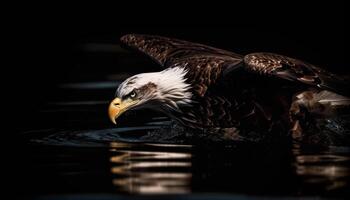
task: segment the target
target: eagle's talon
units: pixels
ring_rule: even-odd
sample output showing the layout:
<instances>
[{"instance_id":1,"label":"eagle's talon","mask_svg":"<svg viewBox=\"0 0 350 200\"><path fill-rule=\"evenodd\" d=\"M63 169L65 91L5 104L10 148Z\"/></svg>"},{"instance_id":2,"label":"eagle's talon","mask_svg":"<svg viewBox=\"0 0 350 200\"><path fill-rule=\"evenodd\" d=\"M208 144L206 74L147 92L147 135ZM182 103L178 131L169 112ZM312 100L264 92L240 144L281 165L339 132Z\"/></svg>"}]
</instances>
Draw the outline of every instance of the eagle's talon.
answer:
<instances>
[{"instance_id":1,"label":"eagle's talon","mask_svg":"<svg viewBox=\"0 0 350 200\"><path fill-rule=\"evenodd\" d=\"M290 133L293 139L299 141L301 140L302 136L302 128L300 124L299 120L297 120L293 123L292 130L291 128Z\"/></svg>"}]
</instances>

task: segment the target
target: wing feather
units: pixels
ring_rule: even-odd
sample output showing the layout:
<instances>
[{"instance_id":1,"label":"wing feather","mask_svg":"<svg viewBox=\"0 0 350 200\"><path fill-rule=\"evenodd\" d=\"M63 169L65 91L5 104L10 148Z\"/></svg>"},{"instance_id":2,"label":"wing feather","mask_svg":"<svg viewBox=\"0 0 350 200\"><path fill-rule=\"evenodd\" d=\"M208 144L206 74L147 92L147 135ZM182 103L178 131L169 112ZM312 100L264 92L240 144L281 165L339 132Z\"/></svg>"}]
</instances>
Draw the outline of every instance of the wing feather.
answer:
<instances>
[{"instance_id":1,"label":"wing feather","mask_svg":"<svg viewBox=\"0 0 350 200\"><path fill-rule=\"evenodd\" d=\"M346 79L331 73L325 70L300 60L299 60L285 56L272 53L260 52L262 53L254 53L246 55L244 58L245 67L250 71L261 74L266 75L273 76L297 82L316 87L322 89L329 90L344 95L349 96L349 83Z\"/></svg>"},{"instance_id":2,"label":"wing feather","mask_svg":"<svg viewBox=\"0 0 350 200\"><path fill-rule=\"evenodd\" d=\"M210 56L214 59L213 55L220 57L225 57L228 59L235 60L239 59L240 60L244 57L240 55L229 51L228 51L208 46L196 43L189 42L181 40L158 36L149 35L133 34L129 34L121 37L121 42L126 45L130 47L138 50L144 53L150 57L163 67L168 67L176 63L177 61L185 59L190 59L198 55L203 56Z\"/></svg>"}]
</instances>

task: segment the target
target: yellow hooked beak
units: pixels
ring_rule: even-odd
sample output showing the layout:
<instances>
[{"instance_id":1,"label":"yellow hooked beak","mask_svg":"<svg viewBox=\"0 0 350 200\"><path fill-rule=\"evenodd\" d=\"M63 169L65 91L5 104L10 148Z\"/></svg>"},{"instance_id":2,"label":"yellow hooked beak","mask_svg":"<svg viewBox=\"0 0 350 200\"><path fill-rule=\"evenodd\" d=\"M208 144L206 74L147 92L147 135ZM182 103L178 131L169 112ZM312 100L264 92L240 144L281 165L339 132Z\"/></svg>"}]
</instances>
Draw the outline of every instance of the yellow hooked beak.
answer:
<instances>
[{"instance_id":1,"label":"yellow hooked beak","mask_svg":"<svg viewBox=\"0 0 350 200\"><path fill-rule=\"evenodd\" d=\"M127 99L122 101L120 98L116 98L110 103L109 107L108 112L110 120L115 124L116 124L116 120L120 115L126 111L133 105L137 103L137 101L135 100Z\"/></svg>"}]
</instances>

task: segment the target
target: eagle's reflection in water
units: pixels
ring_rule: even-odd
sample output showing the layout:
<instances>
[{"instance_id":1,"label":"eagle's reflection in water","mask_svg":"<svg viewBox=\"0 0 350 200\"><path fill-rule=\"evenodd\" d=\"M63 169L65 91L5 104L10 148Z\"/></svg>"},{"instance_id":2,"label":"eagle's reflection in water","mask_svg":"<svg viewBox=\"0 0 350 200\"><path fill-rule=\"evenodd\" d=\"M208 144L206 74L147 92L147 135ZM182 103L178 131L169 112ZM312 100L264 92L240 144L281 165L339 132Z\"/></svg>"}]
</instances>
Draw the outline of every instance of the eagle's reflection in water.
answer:
<instances>
[{"instance_id":1,"label":"eagle's reflection in water","mask_svg":"<svg viewBox=\"0 0 350 200\"><path fill-rule=\"evenodd\" d=\"M118 191L137 194L167 194L171 193L175 194L191 192L191 182L192 174L190 170L192 165L191 160L192 155L188 151L193 147L190 145L180 145L158 144L141 144L143 145L113 142L110 144L113 155L110 159L112 166L111 171L113 175L113 183L116 187ZM177 148L186 149L186 152L177 151ZM166 151L163 150L166 145Z\"/></svg>"},{"instance_id":2,"label":"eagle's reflection in water","mask_svg":"<svg viewBox=\"0 0 350 200\"><path fill-rule=\"evenodd\" d=\"M350 171L349 167L350 162L350 158L347 154L350 149L347 147L331 147L316 154L309 150L301 150L300 145L295 145L293 151L295 158L295 166L296 174L302 178L303 189L307 188L310 190L316 190L320 187L324 188L325 191L330 191L345 187L348 185L350 178Z\"/></svg>"}]
</instances>

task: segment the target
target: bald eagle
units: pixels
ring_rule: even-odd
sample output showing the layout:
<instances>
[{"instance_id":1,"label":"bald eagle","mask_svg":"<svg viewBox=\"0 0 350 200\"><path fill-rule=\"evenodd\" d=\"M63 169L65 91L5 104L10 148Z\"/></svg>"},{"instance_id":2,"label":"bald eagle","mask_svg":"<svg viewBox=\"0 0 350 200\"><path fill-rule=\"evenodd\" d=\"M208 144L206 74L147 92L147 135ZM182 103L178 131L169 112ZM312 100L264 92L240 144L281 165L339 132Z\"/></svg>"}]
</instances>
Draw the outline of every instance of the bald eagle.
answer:
<instances>
[{"instance_id":1,"label":"bald eagle","mask_svg":"<svg viewBox=\"0 0 350 200\"><path fill-rule=\"evenodd\" d=\"M198 130L218 129L223 130L230 138L235 139L243 138L251 132L265 133L284 130L291 132L294 138L300 138L303 130L307 128L310 123L315 122L310 119L330 116L337 107L350 104L348 83L345 79L303 61L272 53L252 53L244 56L228 51L200 44L165 37L146 35L129 34L121 37L121 42L128 47L135 49L147 55L165 69L161 71L134 75L120 84L116 92L116 96L109 106L109 118L114 124L120 115L130 109L143 108L149 108L163 112L187 128Z\"/></svg>"}]
</instances>

